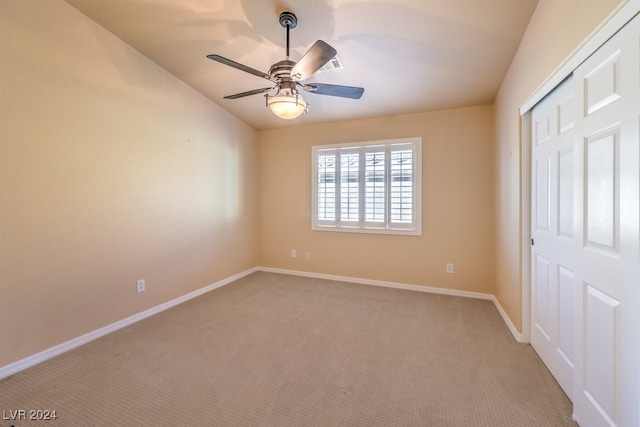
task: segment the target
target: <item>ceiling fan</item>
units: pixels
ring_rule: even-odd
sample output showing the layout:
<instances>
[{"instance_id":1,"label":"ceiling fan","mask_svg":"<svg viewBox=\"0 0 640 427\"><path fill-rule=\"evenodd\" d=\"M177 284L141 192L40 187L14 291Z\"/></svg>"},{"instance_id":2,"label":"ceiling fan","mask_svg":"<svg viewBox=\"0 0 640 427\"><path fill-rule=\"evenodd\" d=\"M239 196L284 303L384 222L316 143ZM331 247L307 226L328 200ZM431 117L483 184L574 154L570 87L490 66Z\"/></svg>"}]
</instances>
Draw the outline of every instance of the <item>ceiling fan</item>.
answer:
<instances>
[{"instance_id":1,"label":"ceiling fan","mask_svg":"<svg viewBox=\"0 0 640 427\"><path fill-rule=\"evenodd\" d=\"M308 112L308 105L299 93L299 88L311 93L354 99L359 99L364 92L364 88L320 83L305 83L305 81L328 62L335 57L337 53L335 49L322 40L317 40L298 62L289 59L289 31L297 26L297 17L292 12L282 12L279 17L279 24L286 29L286 59L273 64L267 74L216 54L207 55L208 58L226 65L262 78L272 81L276 86L261 88L226 96L223 99L237 99L247 96L265 93L274 90L276 95L265 94L266 104L276 116L285 119L294 119L304 112Z\"/></svg>"}]
</instances>

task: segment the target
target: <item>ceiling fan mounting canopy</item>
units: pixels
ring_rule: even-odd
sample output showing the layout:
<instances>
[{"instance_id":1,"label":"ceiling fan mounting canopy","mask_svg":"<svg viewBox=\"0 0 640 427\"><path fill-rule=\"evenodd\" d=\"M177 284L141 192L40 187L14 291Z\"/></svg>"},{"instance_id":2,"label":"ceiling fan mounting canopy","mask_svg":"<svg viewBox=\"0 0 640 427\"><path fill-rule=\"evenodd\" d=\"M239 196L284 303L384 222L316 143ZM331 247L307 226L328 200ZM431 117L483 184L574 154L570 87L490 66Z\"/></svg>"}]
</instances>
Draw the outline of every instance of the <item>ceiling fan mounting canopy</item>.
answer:
<instances>
[{"instance_id":1,"label":"ceiling fan mounting canopy","mask_svg":"<svg viewBox=\"0 0 640 427\"><path fill-rule=\"evenodd\" d=\"M280 25L285 28L293 29L296 28L297 24L297 19L296 15L291 12L285 11L280 14L279 19Z\"/></svg>"},{"instance_id":2,"label":"ceiling fan mounting canopy","mask_svg":"<svg viewBox=\"0 0 640 427\"><path fill-rule=\"evenodd\" d=\"M297 117L303 112L307 113L307 104L298 92L300 88L311 93L345 98L358 99L362 96L364 88L316 83L305 83L304 81L313 75L323 66L337 55L336 50L325 42L318 39L297 63L289 59L289 30L296 28L298 21L296 15L291 12L285 11L279 15L279 24L286 29L286 58L272 65L268 73L264 73L216 54L207 55L208 58L223 64L262 78L272 81L276 86L257 89L232 95L225 96L224 99L236 99L252 95L265 93L268 107L279 117L289 119ZM288 105L291 109L290 113L283 114ZM275 91L275 95L270 95L265 92Z\"/></svg>"}]
</instances>

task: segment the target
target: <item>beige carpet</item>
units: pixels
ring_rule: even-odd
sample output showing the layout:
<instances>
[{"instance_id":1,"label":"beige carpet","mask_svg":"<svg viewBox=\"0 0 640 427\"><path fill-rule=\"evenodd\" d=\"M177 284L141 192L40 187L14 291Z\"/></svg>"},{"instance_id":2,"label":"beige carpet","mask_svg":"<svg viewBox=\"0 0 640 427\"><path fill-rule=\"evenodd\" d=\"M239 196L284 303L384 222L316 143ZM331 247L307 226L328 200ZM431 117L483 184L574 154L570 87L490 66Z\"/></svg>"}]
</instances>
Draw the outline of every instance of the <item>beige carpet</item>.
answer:
<instances>
[{"instance_id":1,"label":"beige carpet","mask_svg":"<svg viewBox=\"0 0 640 427\"><path fill-rule=\"evenodd\" d=\"M57 410L57 421L0 421L0 426L426 426L571 426L571 404L530 346L516 343L491 302L267 273L257 273L0 381L0 412L21 409Z\"/></svg>"}]
</instances>

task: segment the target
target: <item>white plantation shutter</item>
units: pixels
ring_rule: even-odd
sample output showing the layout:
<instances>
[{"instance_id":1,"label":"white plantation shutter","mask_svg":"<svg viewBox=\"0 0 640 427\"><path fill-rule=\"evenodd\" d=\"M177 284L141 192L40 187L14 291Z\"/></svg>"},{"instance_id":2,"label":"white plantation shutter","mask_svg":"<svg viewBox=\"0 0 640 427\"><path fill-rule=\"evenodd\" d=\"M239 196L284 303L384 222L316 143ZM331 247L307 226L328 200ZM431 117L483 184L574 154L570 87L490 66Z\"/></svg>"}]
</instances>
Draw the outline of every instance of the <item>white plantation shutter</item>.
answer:
<instances>
[{"instance_id":1,"label":"white plantation shutter","mask_svg":"<svg viewBox=\"0 0 640 427\"><path fill-rule=\"evenodd\" d=\"M390 196L391 200L390 213L392 223L412 223L413 219L413 153L411 147L394 147L390 153L390 173L391 183Z\"/></svg>"},{"instance_id":2,"label":"white plantation shutter","mask_svg":"<svg viewBox=\"0 0 640 427\"><path fill-rule=\"evenodd\" d=\"M421 235L421 138L412 138L399 140L379 141L364 143L312 147L313 175L312 179L313 185L312 229L319 230L403 234Z\"/></svg>"},{"instance_id":3,"label":"white plantation shutter","mask_svg":"<svg viewBox=\"0 0 640 427\"><path fill-rule=\"evenodd\" d=\"M339 159L340 157L340 192L339 196L340 206L340 223L357 224L360 220L359 214L360 210L360 182L359 171L360 167L359 152L354 150L340 150Z\"/></svg>"},{"instance_id":4,"label":"white plantation shutter","mask_svg":"<svg viewBox=\"0 0 640 427\"><path fill-rule=\"evenodd\" d=\"M317 210L316 214L319 221L327 221L334 222L336 219L336 204L335 200L336 194L336 156L335 151L318 155L316 160L317 166Z\"/></svg>"},{"instance_id":5,"label":"white plantation shutter","mask_svg":"<svg viewBox=\"0 0 640 427\"><path fill-rule=\"evenodd\" d=\"M387 197L386 184L386 153L384 147L373 147L372 149L365 151L364 159L365 169L365 187L364 191L365 207L365 222L376 223L383 223L387 221L387 217L386 213L387 209L386 204Z\"/></svg>"}]
</instances>

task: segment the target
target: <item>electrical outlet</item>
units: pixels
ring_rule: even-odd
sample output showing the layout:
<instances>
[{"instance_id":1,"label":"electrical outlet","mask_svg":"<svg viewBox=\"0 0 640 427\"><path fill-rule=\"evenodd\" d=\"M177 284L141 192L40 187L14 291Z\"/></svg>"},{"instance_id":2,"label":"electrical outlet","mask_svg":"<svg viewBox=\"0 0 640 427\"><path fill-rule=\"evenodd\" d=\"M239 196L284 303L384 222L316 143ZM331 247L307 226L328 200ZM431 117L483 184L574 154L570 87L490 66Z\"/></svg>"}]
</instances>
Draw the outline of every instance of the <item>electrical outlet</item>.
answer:
<instances>
[{"instance_id":1,"label":"electrical outlet","mask_svg":"<svg viewBox=\"0 0 640 427\"><path fill-rule=\"evenodd\" d=\"M297 257L297 253L296 249L292 249L291 252L291 257L293 258Z\"/></svg>"},{"instance_id":2,"label":"electrical outlet","mask_svg":"<svg viewBox=\"0 0 640 427\"><path fill-rule=\"evenodd\" d=\"M305 252L305 260L309 260L311 259L311 255L310 252Z\"/></svg>"},{"instance_id":3,"label":"electrical outlet","mask_svg":"<svg viewBox=\"0 0 640 427\"><path fill-rule=\"evenodd\" d=\"M454 273L454 264L452 263L447 263L446 266L446 272L450 274Z\"/></svg>"},{"instance_id":4,"label":"electrical outlet","mask_svg":"<svg viewBox=\"0 0 640 427\"><path fill-rule=\"evenodd\" d=\"M137 293L140 293L145 291L146 284L145 279L140 279L138 280L137 281Z\"/></svg>"}]
</instances>

